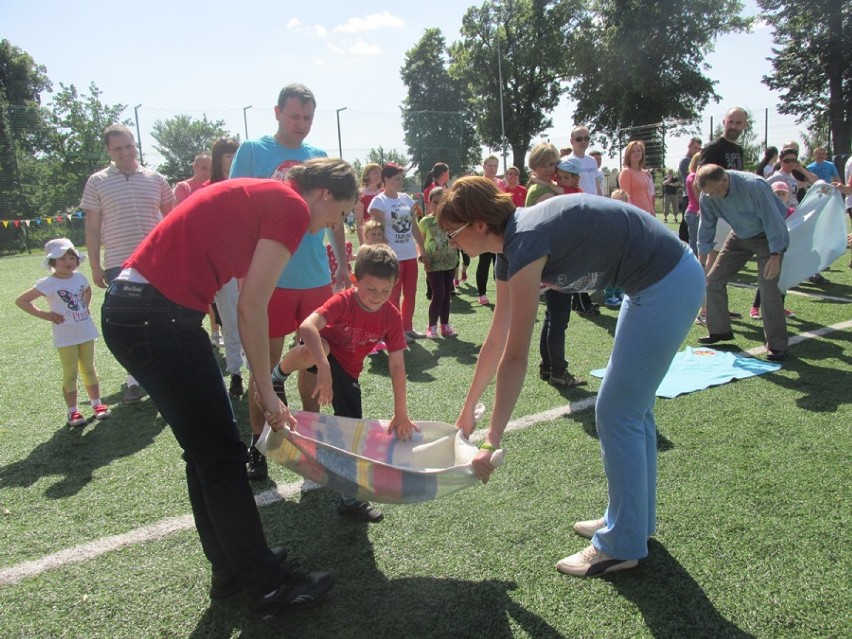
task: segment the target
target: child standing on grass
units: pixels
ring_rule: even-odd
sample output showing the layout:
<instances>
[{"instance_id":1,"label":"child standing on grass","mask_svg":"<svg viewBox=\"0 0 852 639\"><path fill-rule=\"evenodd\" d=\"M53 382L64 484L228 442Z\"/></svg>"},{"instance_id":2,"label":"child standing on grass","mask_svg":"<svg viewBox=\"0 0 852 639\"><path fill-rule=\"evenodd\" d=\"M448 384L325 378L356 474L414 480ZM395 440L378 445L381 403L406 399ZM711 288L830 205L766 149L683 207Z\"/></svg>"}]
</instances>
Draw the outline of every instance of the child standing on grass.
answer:
<instances>
[{"instance_id":1,"label":"child standing on grass","mask_svg":"<svg viewBox=\"0 0 852 639\"><path fill-rule=\"evenodd\" d=\"M77 403L77 385L78 369L82 376L95 418L99 420L107 418L110 413L109 407L101 403L98 380L94 365L94 339L99 335L88 310L92 294L88 279L76 270L85 258L66 237L49 241L45 246L46 255L43 264L52 274L37 281L35 286L22 294L14 301L17 306L34 317L52 322L54 345L58 350L63 372L63 392L67 408L67 425L73 427L84 426L88 421L79 411ZM33 302L40 297L46 297L50 311L41 310Z\"/></svg>"},{"instance_id":2,"label":"child standing on grass","mask_svg":"<svg viewBox=\"0 0 852 639\"><path fill-rule=\"evenodd\" d=\"M454 275L458 262L458 251L449 245L449 240L446 234L437 224L434 215L434 210L444 191L443 187L434 187L429 194L429 200L426 204L427 214L419 223L420 229L424 239L424 253L422 259L431 291L431 300L428 311L428 324L426 338L438 338L438 323L440 320L440 334L444 337L456 337L458 332L449 324L450 303Z\"/></svg>"},{"instance_id":3,"label":"child standing on grass","mask_svg":"<svg viewBox=\"0 0 852 639\"><path fill-rule=\"evenodd\" d=\"M408 417L406 398L406 375L403 353L406 348L401 311L388 301L399 276L399 264L395 254L386 244L361 246L356 257L354 271L357 286L337 293L304 320L299 329L303 344L290 350L272 372L273 381L284 381L294 371L317 367L317 382L312 396L322 405L332 404L334 415L359 419L363 418L361 390L358 379L363 369L364 360L376 343L383 339L388 345L388 363L394 398L394 414L390 420L389 431L395 431L398 439L407 440L418 428ZM383 519L383 513L369 503L348 495L341 495L337 512L361 521L377 523Z\"/></svg>"}]
</instances>

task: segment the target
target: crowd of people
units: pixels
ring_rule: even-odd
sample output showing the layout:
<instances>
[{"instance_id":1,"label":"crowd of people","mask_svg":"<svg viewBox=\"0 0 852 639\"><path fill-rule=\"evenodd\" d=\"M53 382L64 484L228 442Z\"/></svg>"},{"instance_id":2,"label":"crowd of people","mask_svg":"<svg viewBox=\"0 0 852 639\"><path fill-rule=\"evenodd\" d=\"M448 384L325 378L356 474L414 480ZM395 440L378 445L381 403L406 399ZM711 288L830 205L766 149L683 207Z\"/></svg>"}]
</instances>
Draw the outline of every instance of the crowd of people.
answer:
<instances>
[{"instance_id":1,"label":"crowd of people","mask_svg":"<svg viewBox=\"0 0 852 639\"><path fill-rule=\"evenodd\" d=\"M452 300L476 258L476 300L493 313L456 425L467 437L475 430L474 408L488 386L496 379L495 405L472 469L486 483L495 469L492 460L527 378L527 363L540 301L546 305L539 339L539 379L565 389L588 383L568 370L566 335L572 310L591 318L601 314L589 293L604 290L606 306L619 309L612 349L597 398L595 416L608 488L608 502L600 515L575 522L574 530L591 544L555 565L560 573L587 578L632 568L646 556L656 522L656 457L655 392L694 321L707 325L706 345L733 339L726 285L751 257L758 259L758 294L750 315L763 321L768 360L783 360L788 353L787 316L777 278L790 238L783 220L805 189L819 179L840 183L839 173L820 148L806 169L793 145L769 149L756 174L744 172L743 149L736 143L746 124L744 110L734 107L725 114L722 136L704 146L694 137L676 175L671 170L664 181L664 220L657 220L642 140L628 143L617 190L606 196L599 152L589 150L591 134L585 125L572 129L570 150L542 142L530 150L527 185L514 165L500 179L498 157L486 157L480 175L453 179L448 164L436 162L423 189L423 209L403 188L405 166L368 164L357 177L350 165L305 142L312 125L317 100L306 86L295 84L282 88L275 109L276 133L241 143L223 136L192 162L193 176L171 188L162 176L137 164L133 133L122 125L107 126L103 139L112 163L88 179L82 199L92 283L107 290L100 325L106 346L128 374L122 401L135 404L147 392L182 447L191 507L203 551L211 565L211 599L244 594L251 609L260 613L312 607L323 599L335 582L331 570L300 575L286 560L286 549L267 545L249 482L268 477L267 461L257 446L264 424L275 430L295 427L285 383L295 372L302 410L318 412L326 404L339 416L363 418L360 377L369 354L386 349L394 399L389 431L404 441L418 430L407 408L405 351L414 340L458 337L450 319ZM54 343L59 351L69 427L85 425L76 397L79 369L96 420L108 418L94 366L95 325L90 314L91 287L78 268L86 257L64 237L47 243L45 265L51 273L15 301L22 310L54 324ZM366 522L381 522L384 513L353 495L339 495L338 513ZM422 333L413 325L421 263L427 280L427 325ZM231 403L248 391L251 441L242 442ZM343 220L352 213L359 246L351 273ZM663 223L681 207L689 239L685 243ZM227 389L212 347L226 348ZM331 273L326 241L331 245L337 270ZM678 202L677 180L686 188L686 202ZM245 360L251 375L245 388L241 373ZM852 214L852 189L841 184ZM36 306L39 297L46 297L50 311ZM294 346L284 353L285 340L295 334ZM210 315L210 335L201 323ZM319 487L306 480L303 491Z\"/></svg>"}]
</instances>

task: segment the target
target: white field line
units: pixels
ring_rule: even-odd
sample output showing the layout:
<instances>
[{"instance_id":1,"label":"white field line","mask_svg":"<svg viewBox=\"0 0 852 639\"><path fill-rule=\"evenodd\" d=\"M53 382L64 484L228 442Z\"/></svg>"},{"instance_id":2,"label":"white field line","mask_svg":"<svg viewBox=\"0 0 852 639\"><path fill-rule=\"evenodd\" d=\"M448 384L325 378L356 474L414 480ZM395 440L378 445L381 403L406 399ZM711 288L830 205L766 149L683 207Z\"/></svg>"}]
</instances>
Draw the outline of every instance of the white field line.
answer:
<instances>
[{"instance_id":1,"label":"white field line","mask_svg":"<svg viewBox=\"0 0 852 639\"><path fill-rule=\"evenodd\" d=\"M829 296L819 293L801 290L794 288L787 290L785 294L795 295L813 299L824 300L847 303L852 303L852 299L844 297ZM758 286L754 284L750 284L737 282L729 282L728 285L736 287L754 290L757 290Z\"/></svg>"},{"instance_id":2,"label":"white field line","mask_svg":"<svg viewBox=\"0 0 852 639\"><path fill-rule=\"evenodd\" d=\"M117 535L102 538L53 553L40 559L25 562L0 570L0 587L14 585L27 578L33 577L47 571L93 559L101 555L130 545L151 542L195 527L191 514L165 519L151 525L142 527ZM524 429L533 425L588 410L594 406L596 396L592 395L577 402L513 420L507 425L506 432ZM255 496L258 507L272 505L298 494L302 481L297 481L268 490ZM788 341L792 345L852 327L852 319L834 325L795 335ZM752 355L759 355L767 350L761 346L745 351ZM480 430L472 435L471 441L480 441L484 436L486 431Z\"/></svg>"}]
</instances>

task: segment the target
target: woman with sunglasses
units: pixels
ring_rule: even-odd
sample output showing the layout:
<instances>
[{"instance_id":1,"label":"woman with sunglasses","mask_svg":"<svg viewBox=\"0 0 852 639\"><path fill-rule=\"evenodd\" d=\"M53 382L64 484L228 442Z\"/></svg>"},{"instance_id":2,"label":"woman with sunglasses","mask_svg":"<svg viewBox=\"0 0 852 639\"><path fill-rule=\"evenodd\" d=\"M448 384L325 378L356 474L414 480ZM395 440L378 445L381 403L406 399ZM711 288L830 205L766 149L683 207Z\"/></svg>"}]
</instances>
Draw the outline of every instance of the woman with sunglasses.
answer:
<instances>
[{"instance_id":1,"label":"woman with sunglasses","mask_svg":"<svg viewBox=\"0 0 852 639\"><path fill-rule=\"evenodd\" d=\"M656 428L653 412L655 392L692 323L704 295L704 273L691 251L665 226L636 207L611 199L582 194L555 197L528 208L516 209L510 195L502 193L487 179L472 177L459 179L441 199L436 217L452 243L473 256L486 252L496 252L496 302L492 321L477 362L472 382L456 424L468 437L475 428L474 406L496 376L495 401L486 438L473 462L474 473L485 483L494 470L490 454L497 449L525 381L531 340L538 312L540 283L567 294L614 285L626 291L615 331L613 348L596 403L596 422L608 484L609 503L603 517L575 523L575 532L592 540L591 546L558 562L557 569L564 574L589 577L634 567L648 552L647 538L655 531L656 483Z\"/></svg>"}]
</instances>

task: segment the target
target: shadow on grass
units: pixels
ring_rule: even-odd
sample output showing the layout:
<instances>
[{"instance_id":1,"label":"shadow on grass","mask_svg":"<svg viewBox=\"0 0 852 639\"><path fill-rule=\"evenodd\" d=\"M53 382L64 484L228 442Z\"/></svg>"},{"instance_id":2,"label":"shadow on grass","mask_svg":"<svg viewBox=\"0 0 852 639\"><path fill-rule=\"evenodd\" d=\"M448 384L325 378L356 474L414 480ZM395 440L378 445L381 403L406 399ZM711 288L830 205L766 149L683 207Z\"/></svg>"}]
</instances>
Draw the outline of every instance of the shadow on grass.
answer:
<instances>
[{"instance_id":1,"label":"shadow on grass","mask_svg":"<svg viewBox=\"0 0 852 639\"><path fill-rule=\"evenodd\" d=\"M285 501L264 510L262 514L268 538L274 541L279 534L293 554L298 556L305 572L335 566L338 583L317 610L281 613L266 621L250 616L239 598L210 606L198 620L190 637L195 639L239 636L244 637L354 638L377 637L433 638L438 637L482 637L508 639L514 636L513 626L520 627L530 636L545 639L557 639L563 636L538 615L517 604L509 594L518 587L514 582L495 580L477 581L432 577L387 578L377 565L366 524L342 518L336 513L336 495L325 489L302 495L300 504ZM416 571L417 559L411 556L410 569Z\"/></svg>"},{"instance_id":2,"label":"shadow on grass","mask_svg":"<svg viewBox=\"0 0 852 639\"><path fill-rule=\"evenodd\" d=\"M753 637L726 619L717 611L700 586L680 563L657 541L652 538L649 542L649 557L636 570L605 577L622 597L630 601L640 610L650 634L658 638L687 637L694 639L748 639Z\"/></svg>"},{"instance_id":3,"label":"shadow on grass","mask_svg":"<svg viewBox=\"0 0 852 639\"><path fill-rule=\"evenodd\" d=\"M31 487L43 477L60 476L60 480L45 491L45 496L52 499L59 499L75 495L91 481L94 471L109 464L115 460L132 455L150 445L167 424L157 416L156 408L150 400L130 406L113 406L111 417L107 420L90 422L85 428L71 428L64 425L55 431L51 439L35 447L26 458L0 468L0 487Z\"/></svg>"},{"instance_id":4,"label":"shadow on grass","mask_svg":"<svg viewBox=\"0 0 852 639\"><path fill-rule=\"evenodd\" d=\"M579 412L565 415L564 418L580 424L586 434L595 439L599 439L596 428L594 410L587 410ZM674 443L670 440L657 429L656 438L657 436L657 450L660 452L666 452L675 448Z\"/></svg>"}]
</instances>

